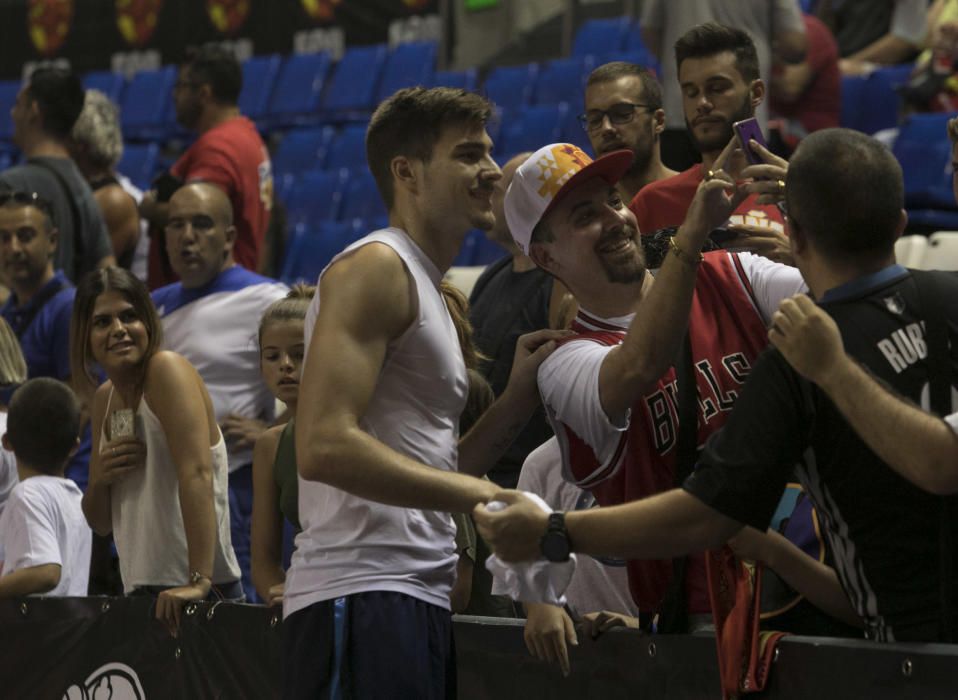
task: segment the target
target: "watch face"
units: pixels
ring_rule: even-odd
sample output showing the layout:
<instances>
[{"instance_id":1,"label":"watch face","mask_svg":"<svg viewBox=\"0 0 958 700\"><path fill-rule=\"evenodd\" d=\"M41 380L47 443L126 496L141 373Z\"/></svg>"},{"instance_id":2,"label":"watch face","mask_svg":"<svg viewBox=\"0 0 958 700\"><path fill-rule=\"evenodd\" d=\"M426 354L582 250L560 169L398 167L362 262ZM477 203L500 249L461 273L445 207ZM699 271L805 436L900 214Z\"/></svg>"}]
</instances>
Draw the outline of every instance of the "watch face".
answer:
<instances>
[{"instance_id":1,"label":"watch face","mask_svg":"<svg viewBox=\"0 0 958 700\"><path fill-rule=\"evenodd\" d=\"M549 531L543 537L541 541L541 550L546 559L553 562L563 562L569 560L569 545L568 540L564 533L556 531Z\"/></svg>"}]
</instances>

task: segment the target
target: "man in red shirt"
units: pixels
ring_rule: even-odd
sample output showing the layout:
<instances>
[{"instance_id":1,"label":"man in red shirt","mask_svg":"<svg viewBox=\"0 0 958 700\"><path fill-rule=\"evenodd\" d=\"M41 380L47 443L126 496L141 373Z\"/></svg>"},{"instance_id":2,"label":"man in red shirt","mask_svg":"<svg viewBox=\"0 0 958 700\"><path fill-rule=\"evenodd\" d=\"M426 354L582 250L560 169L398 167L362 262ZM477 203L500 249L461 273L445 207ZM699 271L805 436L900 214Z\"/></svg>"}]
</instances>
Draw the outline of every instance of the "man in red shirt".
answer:
<instances>
[{"instance_id":1,"label":"man in red shirt","mask_svg":"<svg viewBox=\"0 0 958 700\"><path fill-rule=\"evenodd\" d=\"M740 30L713 23L708 23L692 28L678 40L675 47L686 122L690 134L702 156L702 162L670 178L648 184L635 196L629 207L635 215L642 233L648 235L660 229L681 225L699 184L711 169L717 157L733 137L732 123L750 118L765 96L765 86L759 75L759 66L755 46L748 34ZM725 227L737 233L736 237L723 243L723 247L750 251L780 262L789 262L782 212L775 204L759 204L755 195L747 198L733 213ZM745 163L740 153L730 161L728 170L734 177Z\"/></svg>"},{"instance_id":2,"label":"man in red shirt","mask_svg":"<svg viewBox=\"0 0 958 700\"><path fill-rule=\"evenodd\" d=\"M256 272L261 260L272 200L273 184L269 154L252 122L240 114L237 102L242 85L242 71L235 57L221 48L206 46L189 55L179 74L172 94L179 124L199 134L198 138L171 168L170 174L186 182L203 181L215 184L227 194L234 212L237 232L234 254L237 263ZM155 237L151 240L150 261L150 283L153 288L176 280L159 262L163 245ZM144 196L141 213L153 223L155 229L165 222L165 205L159 203L155 191Z\"/></svg>"}]
</instances>

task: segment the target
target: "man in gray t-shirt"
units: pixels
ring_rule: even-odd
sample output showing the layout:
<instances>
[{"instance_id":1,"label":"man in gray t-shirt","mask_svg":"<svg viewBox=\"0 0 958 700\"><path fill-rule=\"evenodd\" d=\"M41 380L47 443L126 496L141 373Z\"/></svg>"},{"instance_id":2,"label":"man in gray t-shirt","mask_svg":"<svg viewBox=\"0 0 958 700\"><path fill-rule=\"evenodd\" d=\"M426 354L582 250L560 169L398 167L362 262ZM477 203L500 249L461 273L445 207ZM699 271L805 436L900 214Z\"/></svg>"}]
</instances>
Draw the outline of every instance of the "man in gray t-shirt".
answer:
<instances>
[{"instance_id":1,"label":"man in gray t-shirt","mask_svg":"<svg viewBox=\"0 0 958 700\"><path fill-rule=\"evenodd\" d=\"M52 204L54 221L60 233L54 265L75 282L85 273L98 267L115 264L108 232L90 189L69 155L66 145L74 123L82 110L85 94L79 79L70 71L59 68L40 68L33 73L18 95L11 113L14 126L14 140L26 156L26 162L0 173L0 189L37 193Z\"/></svg>"}]
</instances>

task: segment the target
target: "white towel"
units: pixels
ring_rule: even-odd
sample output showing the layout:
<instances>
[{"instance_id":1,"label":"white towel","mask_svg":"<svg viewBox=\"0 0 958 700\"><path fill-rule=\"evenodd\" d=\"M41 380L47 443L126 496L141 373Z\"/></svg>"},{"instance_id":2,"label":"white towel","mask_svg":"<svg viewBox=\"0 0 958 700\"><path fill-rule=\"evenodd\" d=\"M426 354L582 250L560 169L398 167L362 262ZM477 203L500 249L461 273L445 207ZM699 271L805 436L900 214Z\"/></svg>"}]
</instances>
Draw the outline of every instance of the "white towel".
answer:
<instances>
[{"instance_id":1,"label":"white towel","mask_svg":"<svg viewBox=\"0 0 958 700\"><path fill-rule=\"evenodd\" d=\"M511 563L504 562L496 555L490 556L486 562L486 567L493 575L492 594L505 595L517 601L529 603L541 603L564 606L566 602L564 593L572 578L576 565L576 554L571 554L568 561L559 563L550 562L543 557L531 562ZM522 492L546 512L552 514L552 510L536 493ZM490 512L505 509L508 505L500 501L492 501L485 506Z\"/></svg>"}]
</instances>

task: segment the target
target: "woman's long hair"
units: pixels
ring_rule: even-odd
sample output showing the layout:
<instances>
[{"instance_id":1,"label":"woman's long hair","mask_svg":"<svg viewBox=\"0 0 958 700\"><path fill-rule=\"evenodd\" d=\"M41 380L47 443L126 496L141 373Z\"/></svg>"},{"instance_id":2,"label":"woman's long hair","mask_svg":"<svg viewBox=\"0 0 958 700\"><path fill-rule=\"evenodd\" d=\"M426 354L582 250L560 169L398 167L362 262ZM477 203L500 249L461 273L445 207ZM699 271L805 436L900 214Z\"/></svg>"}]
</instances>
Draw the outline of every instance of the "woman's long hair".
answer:
<instances>
[{"instance_id":1,"label":"woman's long hair","mask_svg":"<svg viewBox=\"0 0 958 700\"><path fill-rule=\"evenodd\" d=\"M0 387L18 386L26 381L28 374L27 366L18 340L9 324L0 316Z\"/></svg>"},{"instance_id":2,"label":"woman's long hair","mask_svg":"<svg viewBox=\"0 0 958 700\"><path fill-rule=\"evenodd\" d=\"M97 298L105 292L114 291L122 295L133 307L138 317L143 323L147 332L148 342L141 365L141 370L137 383L142 386L148 361L159 349L162 343L162 325L146 286L127 270L116 266L92 271L84 276L77 286L71 321L70 342L70 360L73 382L78 395L90 399L98 384L98 380L94 371L96 365L90 342L93 312Z\"/></svg>"}]
</instances>

